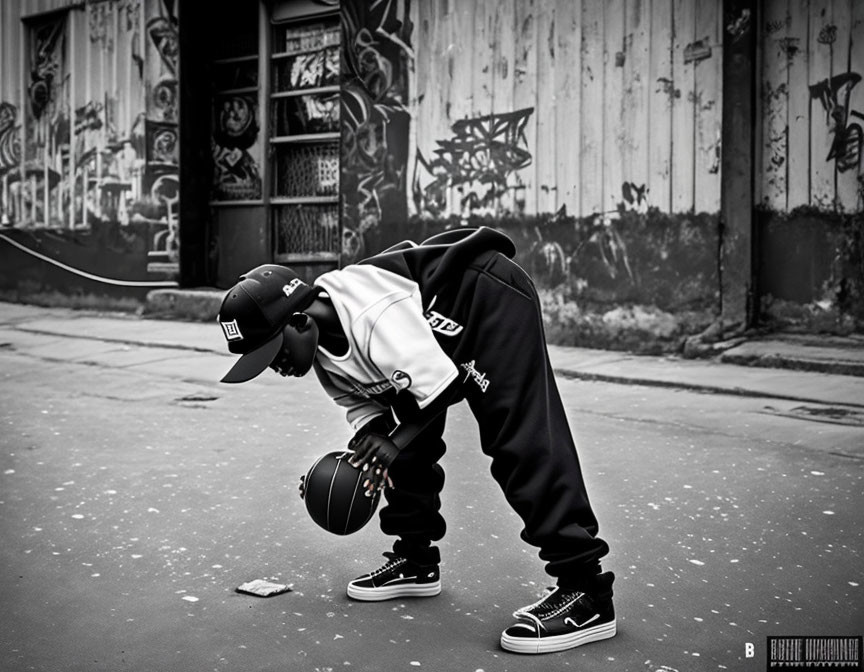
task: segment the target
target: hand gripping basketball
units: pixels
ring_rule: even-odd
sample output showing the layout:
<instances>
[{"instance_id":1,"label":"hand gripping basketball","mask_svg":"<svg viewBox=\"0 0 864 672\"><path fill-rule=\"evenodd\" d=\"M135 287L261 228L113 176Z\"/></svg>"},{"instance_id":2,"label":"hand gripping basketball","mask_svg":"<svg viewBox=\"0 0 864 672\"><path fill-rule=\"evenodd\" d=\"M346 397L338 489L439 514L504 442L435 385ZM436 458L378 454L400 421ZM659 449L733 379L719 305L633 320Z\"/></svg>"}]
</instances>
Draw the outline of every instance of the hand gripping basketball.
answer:
<instances>
[{"instance_id":1,"label":"hand gripping basketball","mask_svg":"<svg viewBox=\"0 0 864 672\"><path fill-rule=\"evenodd\" d=\"M389 468L400 451L388 437L374 433L368 433L360 437L355 437L349 442L348 447L354 454L349 460L349 464L362 470L367 477L363 483L367 496L371 496L377 491L383 490L385 486L394 487L388 475Z\"/></svg>"},{"instance_id":2,"label":"hand gripping basketball","mask_svg":"<svg viewBox=\"0 0 864 672\"><path fill-rule=\"evenodd\" d=\"M367 524L372 517L380 501L380 492L375 491L373 496L362 496L368 494L362 485L365 475L360 470L348 464L350 453L346 451L335 451L322 456L312 465L301 482L301 491L307 511L314 522L325 530L338 535L352 534Z\"/></svg>"}]
</instances>

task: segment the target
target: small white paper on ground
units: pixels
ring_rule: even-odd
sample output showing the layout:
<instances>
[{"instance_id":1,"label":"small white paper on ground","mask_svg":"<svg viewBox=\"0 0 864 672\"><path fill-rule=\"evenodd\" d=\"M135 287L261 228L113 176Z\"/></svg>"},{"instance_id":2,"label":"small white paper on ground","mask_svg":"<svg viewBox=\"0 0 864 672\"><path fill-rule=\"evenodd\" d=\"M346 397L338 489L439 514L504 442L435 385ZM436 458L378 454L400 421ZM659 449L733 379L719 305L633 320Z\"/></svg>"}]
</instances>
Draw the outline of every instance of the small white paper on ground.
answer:
<instances>
[{"instance_id":1,"label":"small white paper on ground","mask_svg":"<svg viewBox=\"0 0 864 672\"><path fill-rule=\"evenodd\" d=\"M236 592L248 594L263 597L268 597L291 591L291 589L288 585L277 583L262 579L256 579L245 583L236 588Z\"/></svg>"}]
</instances>

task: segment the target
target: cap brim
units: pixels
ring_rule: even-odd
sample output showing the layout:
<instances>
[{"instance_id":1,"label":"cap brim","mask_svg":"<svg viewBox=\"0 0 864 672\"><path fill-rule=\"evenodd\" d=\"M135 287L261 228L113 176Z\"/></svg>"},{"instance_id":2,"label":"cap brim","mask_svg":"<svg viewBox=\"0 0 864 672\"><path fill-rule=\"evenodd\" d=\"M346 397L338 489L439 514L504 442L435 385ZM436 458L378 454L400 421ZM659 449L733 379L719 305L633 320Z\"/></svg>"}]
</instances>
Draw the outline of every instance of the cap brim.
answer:
<instances>
[{"instance_id":1,"label":"cap brim","mask_svg":"<svg viewBox=\"0 0 864 672\"><path fill-rule=\"evenodd\" d=\"M219 382L228 383L239 383L248 381L262 373L273 361L283 344L283 335L281 329L273 338L255 350L242 356Z\"/></svg>"}]
</instances>

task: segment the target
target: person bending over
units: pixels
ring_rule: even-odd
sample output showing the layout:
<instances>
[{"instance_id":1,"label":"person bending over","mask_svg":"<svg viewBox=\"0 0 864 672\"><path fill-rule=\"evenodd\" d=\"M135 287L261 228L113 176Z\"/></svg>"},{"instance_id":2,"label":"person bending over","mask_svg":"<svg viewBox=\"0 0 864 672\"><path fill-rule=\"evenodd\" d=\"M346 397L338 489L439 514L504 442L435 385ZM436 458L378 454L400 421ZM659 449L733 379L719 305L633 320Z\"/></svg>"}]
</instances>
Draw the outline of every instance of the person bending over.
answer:
<instances>
[{"instance_id":1,"label":"person bending over","mask_svg":"<svg viewBox=\"0 0 864 672\"><path fill-rule=\"evenodd\" d=\"M536 547L556 587L539 601L514 611L515 622L501 633L501 648L518 653L543 653L563 650L616 635L612 572L602 572L600 559L610 551L607 543L598 536L598 523L589 501L575 445L549 361L539 301L531 278L512 260L516 248L506 235L488 227L450 230L418 244L407 241L363 261L323 274L310 286L285 266L267 264L248 271L225 295L218 317L231 352L242 355L221 381L243 383L270 368L284 376L304 376L312 369L326 392L344 409L353 432L351 464L364 470L366 495L382 488L387 503L380 513L381 531L395 538L384 566L348 582L347 595L355 600L376 601L412 596L432 597L441 592L439 541L447 526L440 512L444 473L438 462L446 450L442 439L448 407L465 400L478 424L482 451L491 458L491 473L523 523L522 540Z\"/></svg>"}]
</instances>

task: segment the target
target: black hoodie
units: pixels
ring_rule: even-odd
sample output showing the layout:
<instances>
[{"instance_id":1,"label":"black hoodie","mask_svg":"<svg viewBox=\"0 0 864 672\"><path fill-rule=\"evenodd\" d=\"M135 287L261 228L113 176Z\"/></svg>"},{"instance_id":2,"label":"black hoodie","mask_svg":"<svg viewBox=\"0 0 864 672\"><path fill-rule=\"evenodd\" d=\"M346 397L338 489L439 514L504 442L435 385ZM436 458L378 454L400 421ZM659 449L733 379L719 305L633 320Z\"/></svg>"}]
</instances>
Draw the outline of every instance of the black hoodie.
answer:
<instances>
[{"instance_id":1,"label":"black hoodie","mask_svg":"<svg viewBox=\"0 0 864 672\"><path fill-rule=\"evenodd\" d=\"M488 259L499 252L512 260L516 251L514 243L504 233L488 227L454 229L437 234L418 245L410 241L405 241L359 263L373 265L412 279L420 286L423 306L427 308L445 287L455 288L466 269L472 266L483 266Z\"/></svg>"}]
</instances>

